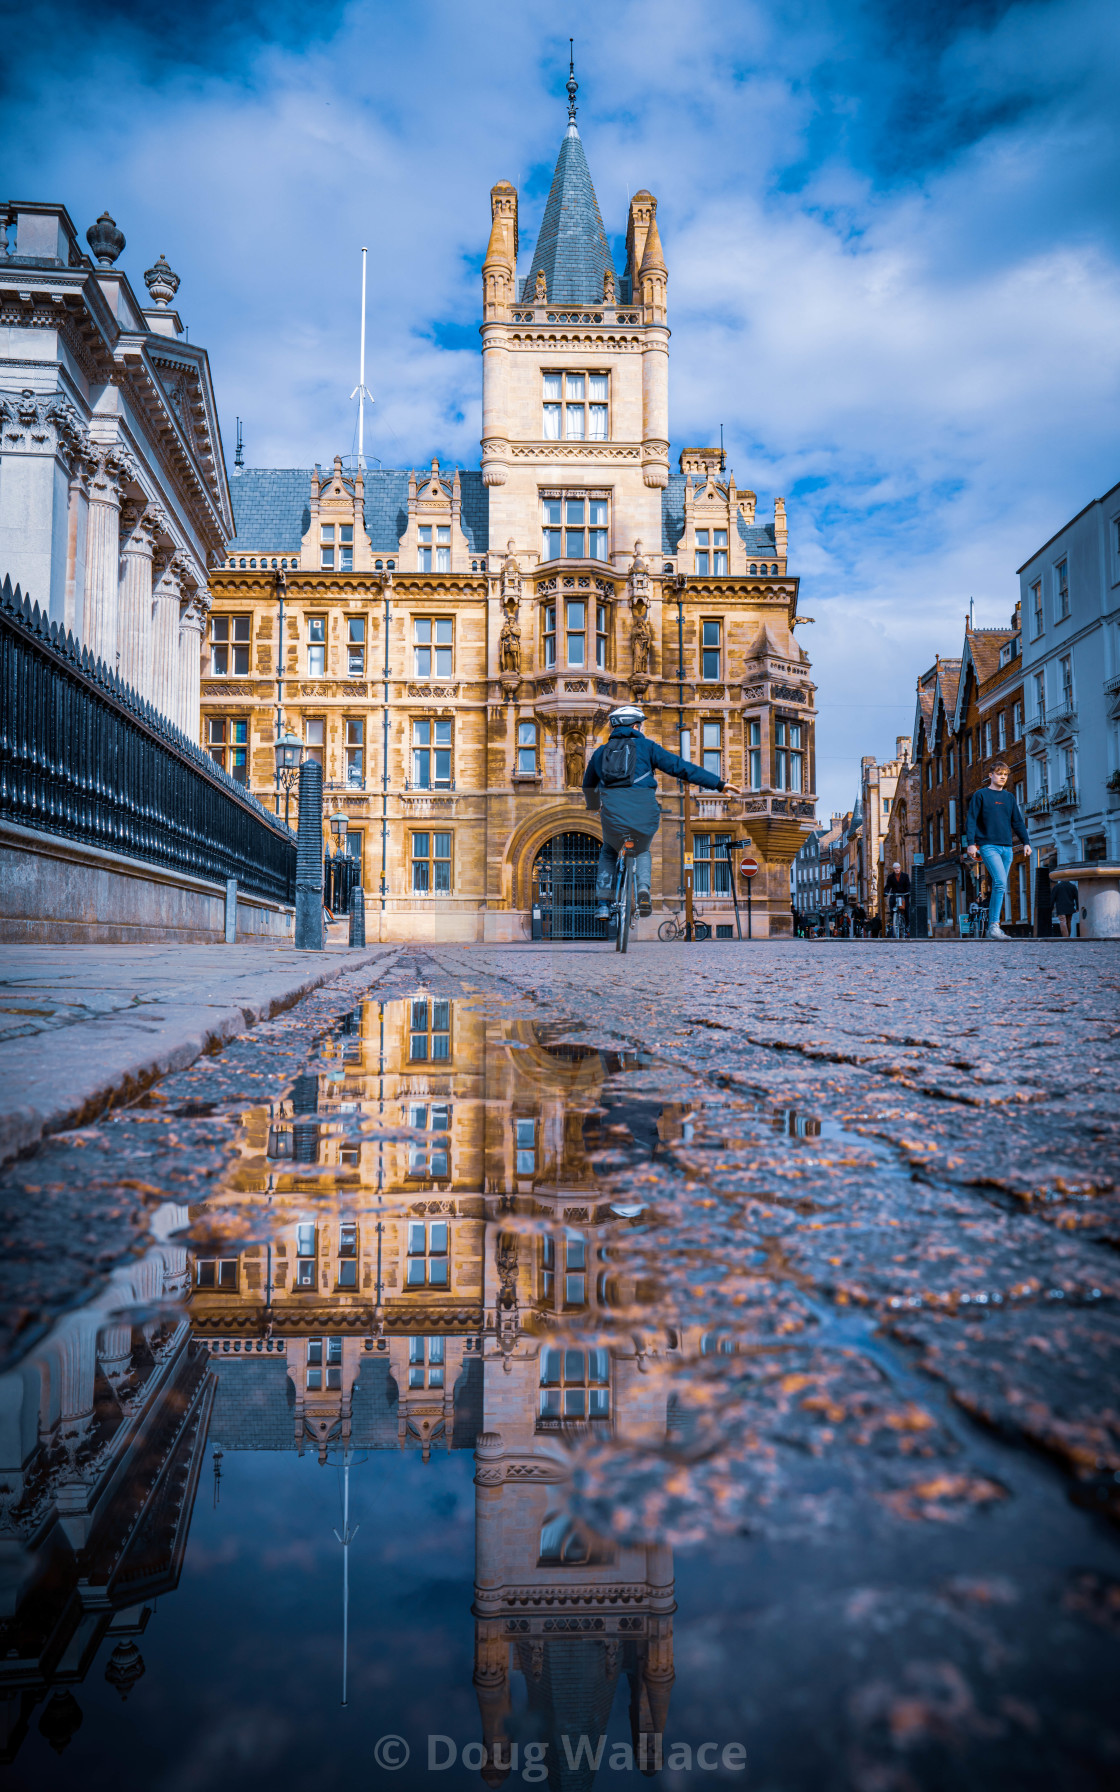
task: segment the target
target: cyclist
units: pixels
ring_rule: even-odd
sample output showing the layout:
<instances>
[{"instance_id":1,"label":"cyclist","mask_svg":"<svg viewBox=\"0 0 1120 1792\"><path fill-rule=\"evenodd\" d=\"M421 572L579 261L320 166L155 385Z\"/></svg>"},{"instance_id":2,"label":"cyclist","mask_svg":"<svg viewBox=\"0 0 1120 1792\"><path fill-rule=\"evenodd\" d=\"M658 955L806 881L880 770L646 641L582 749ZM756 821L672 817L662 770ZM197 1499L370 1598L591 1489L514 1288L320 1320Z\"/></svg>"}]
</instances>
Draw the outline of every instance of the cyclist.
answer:
<instances>
[{"instance_id":1,"label":"cyclist","mask_svg":"<svg viewBox=\"0 0 1120 1792\"><path fill-rule=\"evenodd\" d=\"M902 869L901 861L894 861L891 873L885 881L884 889L888 899L888 911L892 923L896 909L901 909L901 923L903 931L907 931L908 907L911 890L911 879Z\"/></svg>"},{"instance_id":2,"label":"cyclist","mask_svg":"<svg viewBox=\"0 0 1120 1792\"><path fill-rule=\"evenodd\" d=\"M583 788L588 809L601 812L602 842L596 877L596 919L607 918L617 854L626 840L633 840L636 849L635 866L639 915L651 914L652 844L661 819L654 770L715 790L738 794L738 787L650 741L641 733L645 713L635 705L624 705L609 714L610 738L593 753L585 772Z\"/></svg>"}]
</instances>

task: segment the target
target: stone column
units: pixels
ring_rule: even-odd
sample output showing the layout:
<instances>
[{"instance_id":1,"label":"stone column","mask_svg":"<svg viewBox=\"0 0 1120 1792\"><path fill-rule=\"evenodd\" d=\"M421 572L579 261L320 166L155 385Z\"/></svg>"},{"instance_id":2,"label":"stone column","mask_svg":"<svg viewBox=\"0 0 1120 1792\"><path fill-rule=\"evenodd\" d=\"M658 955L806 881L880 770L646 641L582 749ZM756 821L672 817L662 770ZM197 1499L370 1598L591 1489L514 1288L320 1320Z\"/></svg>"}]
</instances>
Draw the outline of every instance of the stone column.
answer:
<instances>
[{"instance_id":1,"label":"stone column","mask_svg":"<svg viewBox=\"0 0 1120 1792\"><path fill-rule=\"evenodd\" d=\"M152 630L152 586L153 544L155 519L143 502L130 501L121 507L122 536L118 636L119 670L121 678L142 697L151 698Z\"/></svg>"},{"instance_id":2,"label":"stone column","mask_svg":"<svg viewBox=\"0 0 1120 1792\"><path fill-rule=\"evenodd\" d=\"M177 667L177 689L175 707L172 718L188 738L198 744L200 732L200 693L202 636L210 600L208 592L195 590L180 614Z\"/></svg>"},{"instance_id":3,"label":"stone column","mask_svg":"<svg viewBox=\"0 0 1120 1792\"><path fill-rule=\"evenodd\" d=\"M153 590L152 625L151 702L160 714L172 721L176 720L179 625L183 567L181 562L172 557L163 570Z\"/></svg>"},{"instance_id":4,"label":"stone column","mask_svg":"<svg viewBox=\"0 0 1120 1792\"><path fill-rule=\"evenodd\" d=\"M122 481L128 469L126 459L116 450L112 448L100 451L90 483L86 542L85 643L94 655L101 658L111 670L116 670L118 649L120 498Z\"/></svg>"}]
</instances>

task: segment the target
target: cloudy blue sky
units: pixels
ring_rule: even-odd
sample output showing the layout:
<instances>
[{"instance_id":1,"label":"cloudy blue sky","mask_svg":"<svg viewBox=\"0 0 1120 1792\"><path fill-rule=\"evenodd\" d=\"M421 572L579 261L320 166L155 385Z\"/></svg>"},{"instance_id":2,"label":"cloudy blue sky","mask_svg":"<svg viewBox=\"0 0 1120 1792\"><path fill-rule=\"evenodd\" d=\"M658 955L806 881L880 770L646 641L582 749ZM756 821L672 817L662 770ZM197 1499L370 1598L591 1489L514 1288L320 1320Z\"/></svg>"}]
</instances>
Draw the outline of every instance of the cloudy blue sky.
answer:
<instances>
[{"instance_id":1,"label":"cloudy blue sky","mask_svg":"<svg viewBox=\"0 0 1120 1792\"><path fill-rule=\"evenodd\" d=\"M673 450L725 430L730 465L766 506L783 493L821 699L821 809L851 805L861 752L886 753L912 720L914 677L936 654L956 651L970 596L982 623L1004 622L1016 596L1015 568L1069 516L1120 478L1120 169L1120 9L1113 0L771 0L702 8L651 0L599 4L360 4L195 0L191 8L84 0L0 4L0 161L12 196L62 199L83 228L107 205L129 238L123 264L136 282L159 250L183 276L178 307L212 360L229 455L240 414L250 465L300 465L353 449L359 245L370 244L369 382L377 401L367 446L388 465L442 459L479 464L478 278L492 182L509 177L521 187L524 271L562 132L568 34L576 36L582 130L607 229L622 234L629 190L655 190L671 282Z\"/></svg>"}]
</instances>

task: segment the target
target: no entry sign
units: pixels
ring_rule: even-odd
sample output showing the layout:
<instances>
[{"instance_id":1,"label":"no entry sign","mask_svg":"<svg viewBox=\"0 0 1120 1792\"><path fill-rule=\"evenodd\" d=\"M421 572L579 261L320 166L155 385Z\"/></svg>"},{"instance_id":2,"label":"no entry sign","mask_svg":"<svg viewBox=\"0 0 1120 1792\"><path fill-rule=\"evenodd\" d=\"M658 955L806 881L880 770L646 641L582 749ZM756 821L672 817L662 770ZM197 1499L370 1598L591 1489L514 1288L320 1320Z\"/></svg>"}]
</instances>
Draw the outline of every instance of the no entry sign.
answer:
<instances>
[{"instance_id":1,"label":"no entry sign","mask_svg":"<svg viewBox=\"0 0 1120 1792\"><path fill-rule=\"evenodd\" d=\"M744 857L740 864L740 875L745 879L749 880L753 878L759 870L759 866L758 861L751 857Z\"/></svg>"}]
</instances>

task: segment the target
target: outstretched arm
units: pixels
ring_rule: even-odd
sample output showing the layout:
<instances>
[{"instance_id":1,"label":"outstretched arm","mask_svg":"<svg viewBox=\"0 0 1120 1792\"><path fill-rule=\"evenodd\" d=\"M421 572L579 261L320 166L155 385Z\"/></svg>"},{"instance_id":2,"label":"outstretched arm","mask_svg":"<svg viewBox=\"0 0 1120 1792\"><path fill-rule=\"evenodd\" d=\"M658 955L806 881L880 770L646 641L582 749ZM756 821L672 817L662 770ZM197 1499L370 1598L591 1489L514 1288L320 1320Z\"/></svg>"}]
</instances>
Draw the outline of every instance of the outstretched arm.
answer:
<instances>
[{"instance_id":1,"label":"outstretched arm","mask_svg":"<svg viewBox=\"0 0 1120 1792\"><path fill-rule=\"evenodd\" d=\"M668 775L711 789L730 791L737 794L737 788L726 783L716 775L676 754L669 753L652 740L647 742L654 767Z\"/></svg>"}]
</instances>

